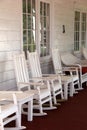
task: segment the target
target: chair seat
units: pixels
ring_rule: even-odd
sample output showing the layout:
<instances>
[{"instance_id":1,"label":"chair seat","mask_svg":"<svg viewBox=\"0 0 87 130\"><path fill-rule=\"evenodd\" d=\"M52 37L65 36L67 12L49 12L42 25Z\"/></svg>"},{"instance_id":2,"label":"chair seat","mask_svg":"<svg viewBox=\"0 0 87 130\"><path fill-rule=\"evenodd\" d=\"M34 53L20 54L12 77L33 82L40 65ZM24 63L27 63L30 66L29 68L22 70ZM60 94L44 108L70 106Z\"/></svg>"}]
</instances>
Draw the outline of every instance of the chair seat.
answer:
<instances>
[{"instance_id":1,"label":"chair seat","mask_svg":"<svg viewBox=\"0 0 87 130\"><path fill-rule=\"evenodd\" d=\"M55 81L54 84L55 85L50 87L53 89L55 90L53 91L61 90L61 84L57 81Z\"/></svg>"},{"instance_id":2,"label":"chair seat","mask_svg":"<svg viewBox=\"0 0 87 130\"><path fill-rule=\"evenodd\" d=\"M67 83L72 82L72 77L71 76L61 75L61 76L62 83L69 82Z\"/></svg>"},{"instance_id":3,"label":"chair seat","mask_svg":"<svg viewBox=\"0 0 87 130\"><path fill-rule=\"evenodd\" d=\"M12 103L4 105L1 106L2 113L1 111L0 116L4 118L15 112L15 109L17 109L17 105L15 105Z\"/></svg>"},{"instance_id":4,"label":"chair seat","mask_svg":"<svg viewBox=\"0 0 87 130\"><path fill-rule=\"evenodd\" d=\"M42 98L47 96L50 95L50 91L48 89L44 88L43 88L41 89L40 90L40 97ZM38 99L39 95L38 92L39 94L38 90L30 90L25 92L28 94L29 93L34 93L34 94L33 98L36 99Z\"/></svg>"},{"instance_id":5,"label":"chair seat","mask_svg":"<svg viewBox=\"0 0 87 130\"><path fill-rule=\"evenodd\" d=\"M73 81L74 81L78 80L78 76L77 75L73 75Z\"/></svg>"}]
</instances>

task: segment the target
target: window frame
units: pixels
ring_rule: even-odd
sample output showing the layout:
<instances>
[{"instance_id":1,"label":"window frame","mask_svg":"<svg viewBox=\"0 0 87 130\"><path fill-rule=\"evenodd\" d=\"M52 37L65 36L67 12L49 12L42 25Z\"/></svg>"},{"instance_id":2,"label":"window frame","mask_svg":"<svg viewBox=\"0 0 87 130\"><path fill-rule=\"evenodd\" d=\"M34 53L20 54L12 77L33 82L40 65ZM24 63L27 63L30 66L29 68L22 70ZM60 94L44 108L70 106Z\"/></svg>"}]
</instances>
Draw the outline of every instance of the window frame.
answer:
<instances>
[{"instance_id":1,"label":"window frame","mask_svg":"<svg viewBox=\"0 0 87 130\"><path fill-rule=\"evenodd\" d=\"M79 49L77 50L75 50L75 39L74 41L74 52L77 53L81 51L82 49L82 13L85 13L86 15L86 26L85 30L86 28L85 35L86 33L85 42L85 47L87 47L87 43L86 45L87 39L87 11L76 9L74 11L74 35L75 33L75 12L79 12L80 14L80 23L79 27L80 25L79 32ZM75 36L73 37L75 38Z\"/></svg>"},{"instance_id":2,"label":"window frame","mask_svg":"<svg viewBox=\"0 0 87 130\"><path fill-rule=\"evenodd\" d=\"M40 43L40 39L39 41L40 37L40 32L39 28L40 18L40 13L37 12L40 12L40 2L45 2L50 4L50 41L49 45L50 43L49 48L50 46L49 51L49 55L47 55L43 57L40 58L44 60L45 58L45 60L51 58L51 52L52 38L53 40L52 33L53 35L52 31L52 27L53 21L52 23L53 20L51 16L53 10L52 6L52 2L48 0L37 0L36 3L36 49L39 55L40 55L40 50L39 52L40 46L39 47ZM22 30L21 28L21 37L22 35L21 41L22 45L21 46L21 51L23 51L23 11L22 6L23 2L21 2L21 13L22 11L21 15L22 13L21 18L22 19L21 22L22 20L21 26Z\"/></svg>"}]
</instances>

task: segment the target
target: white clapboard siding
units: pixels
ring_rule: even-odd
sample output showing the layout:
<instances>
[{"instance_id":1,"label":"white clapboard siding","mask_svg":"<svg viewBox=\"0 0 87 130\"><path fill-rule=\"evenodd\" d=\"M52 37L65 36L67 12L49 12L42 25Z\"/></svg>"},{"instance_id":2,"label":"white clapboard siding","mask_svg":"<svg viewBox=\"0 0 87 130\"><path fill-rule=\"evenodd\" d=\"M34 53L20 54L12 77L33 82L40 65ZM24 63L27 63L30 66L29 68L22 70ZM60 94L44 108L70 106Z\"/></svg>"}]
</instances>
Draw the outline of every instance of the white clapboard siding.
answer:
<instances>
[{"instance_id":1,"label":"white clapboard siding","mask_svg":"<svg viewBox=\"0 0 87 130\"><path fill-rule=\"evenodd\" d=\"M1 32L6 31L3 33L8 33L6 32L11 30L13 31L17 30L15 31L20 31L20 24L19 20L15 20L1 19L0 17L0 31L3 31Z\"/></svg>"},{"instance_id":2,"label":"white clapboard siding","mask_svg":"<svg viewBox=\"0 0 87 130\"><path fill-rule=\"evenodd\" d=\"M69 2L67 6L67 4L63 4L63 1L60 2L62 3L58 3L57 0L54 4L55 9L54 10L54 31L55 29L54 36L54 45L52 45L58 48L62 51L69 51L73 50L74 40L73 41L74 37L74 22L73 24L74 18L74 12L73 5L72 1L69 5ZM65 33L63 33L63 25L65 25ZM67 0L66 1L67 3Z\"/></svg>"},{"instance_id":3,"label":"white clapboard siding","mask_svg":"<svg viewBox=\"0 0 87 130\"><path fill-rule=\"evenodd\" d=\"M85 12L83 11L87 12L87 0L75 0L77 1L69 0L54 0L54 20L53 18L54 24L54 44L52 44L52 47L57 48L61 51L73 51L74 47L74 12L76 9L80 11ZM65 25L65 33L63 33L63 25Z\"/></svg>"},{"instance_id":4,"label":"white clapboard siding","mask_svg":"<svg viewBox=\"0 0 87 130\"><path fill-rule=\"evenodd\" d=\"M5 72L6 70L6 72L14 69L13 62L14 61L8 61L4 62L0 62L0 73L3 72Z\"/></svg>"},{"instance_id":5,"label":"white clapboard siding","mask_svg":"<svg viewBox=\"0 0 87 130\"><path fill-rule=\"evenodd\" d=\"M5 53L6 52L10 50L15 51L19 51L20 49L20 41L8 41L8 43L3 41L1 42L0 43L1 48L0 46L0 52L3 52L3 49Z\"/></svg>"},{"instance_id":6,"label":"white clapboard siding","mask_svg":"<svg viewBox=\"0 0 87 130\"><path fill-rule=\"evenodd\" d=\"M20 19L20 11L21 7L20 9L21 1L19 0L13 0L15 1L11 0L2 0L4 1L1 0L0 3L0 18L4 19L2 18L6 19L10 19L8 20L13 19L18 19L16 20Z\"/></svg>"},{"instance_id":7,"label":"white clapboard siding","mask_svg":"<svg viewBox=\"0 0 87 130\"><path fill-rule=\"evenodd\" d=\"M0 90L16 90L17 89L16 85L17 87L16 82L13 78L13 80L5 81L1 83L0 84Z\"/></svg>"},{"instance_id":8,"label":"white clapboard siding","mask_svg":"<svg viewBox=\"0 0 87 130\"><path fill-rule=\"evenodd\" d=\"M16 54L20 52L18 51L14 51L10 52L11 51L7 52L0 52L0 62L5 61L9 61L13 59L13 54Z\"/></svg>"},{"instance_id":9,"label":"white clapboard siding","mask_svg":"<svg viewBox=\"0 0 87 130\"><path fill-rule=\"evenodd\" d=\"M13 60L13 54L18 53L20 53L21 47L21 2L23 1L19 0L0 0L0 90L12 90L16 88L15 76L14 72L14 68L12 58Z\"/></svg>"},{"instance_id":10,"label":"white clapboard siding","mask_svg":"<svg viewBox=\"0 0 87 130\"><path fill-rule=\"evenodd\" d=\"M12 70L9 71L5 72L7 71L3 72L1 72L0 75L0 82L3 82L8 80L9 82L10 79L14 79L15 77L14 71Z\"/></svg>"}]
</instances>

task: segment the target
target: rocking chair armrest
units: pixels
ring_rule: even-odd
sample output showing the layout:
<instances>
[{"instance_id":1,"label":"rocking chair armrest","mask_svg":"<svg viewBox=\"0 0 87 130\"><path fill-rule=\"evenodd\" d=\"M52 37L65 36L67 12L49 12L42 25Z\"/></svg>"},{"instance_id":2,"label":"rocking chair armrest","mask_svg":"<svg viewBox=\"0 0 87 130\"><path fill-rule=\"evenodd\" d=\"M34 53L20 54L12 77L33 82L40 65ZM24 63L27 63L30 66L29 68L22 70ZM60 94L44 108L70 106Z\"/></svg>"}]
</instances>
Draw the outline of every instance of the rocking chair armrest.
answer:
<instances>
[{"instance_id":1,"label":"rocking chair armrest","mask_svg":"<svg viewBox=\"0 0 87 130\"><path fill-rule=\"evenodd\" d=\"M30 80L32 81L36 81L34 80L38 81L36 80L45 81L49 81L53 79L53 80L58 79L58 74L51 74L53 75L49 75L45 76L45 75L42 77L34 77Z\"/></svg>"},{"instance_id":2,"label":"rocking chair armrest","mask_svg":"<svg viewBox=\"0 0 87 130\"><path fill-rule=\"evenodd\" d=\"M71 72L78 71L78 67L63 67L63 71L70 71Z\"/></svg>"},{"instance_id":3,"label":"rocking chair armrest","mask_svg":"<svg viewBox=\"0 0 87 130\"><path fill-rule=\"evenodd\" d=\"M66 75L64 74L62 69L56 69L56 74L59 75Z\"/></svg>"},{"instance_id":4,"label":"rocking chair armrest","mask_svg":"<svg viewBox=\"0 0 87 130\"><path fill-rule=\"evenodd\" d=\"M49 80L51 78L52 79L57 77L57 79L59 75L60 76L59 72L58 74L45 74L41 75L44 77L41 78Z\"/></svg>"},{"instance_id":5,"label":"rocking chair armrest","mask_svg":"<svg viewBox=\"0 0 87 130\"><path fill-rule=\"evenodd\" d=\"M43 77L54 77L58 75L59 74L42 74Z\"/></svg>"},{"instance_id":6,"label":"rocking chair armrest","mask_svg":"<svg viewBox=\"0 0 87 130\"><path fill-rule=\"evenodd\" d=\"M79 69L80 68L82 68L80 64L70 64L72 65L67 65L67 67L75 67Z\"/></svg>"},{"instance_id":7,"label":"rocking chair armrest","mask_svg":"<svg viewBox=\"0 0 87 130\"><path fill-rule=\"evenodd\" d=\"M43 83L35 82L19 82L19 84L24 85L28 85L39 86L43 86L44 84Z\"/></svg>"},{"instance_id":8,"label":"rocking chair armrest","mask_svg":"<svg viewBox=\"0 0 87 130\"><path fill-rule=\"evenodd\" d=\"M23 91L0 91L0 94L6 94L4 93L9 94L13 94L16 93L14 94L19 93L23 93Z\"/></svg>"}]
</instances>

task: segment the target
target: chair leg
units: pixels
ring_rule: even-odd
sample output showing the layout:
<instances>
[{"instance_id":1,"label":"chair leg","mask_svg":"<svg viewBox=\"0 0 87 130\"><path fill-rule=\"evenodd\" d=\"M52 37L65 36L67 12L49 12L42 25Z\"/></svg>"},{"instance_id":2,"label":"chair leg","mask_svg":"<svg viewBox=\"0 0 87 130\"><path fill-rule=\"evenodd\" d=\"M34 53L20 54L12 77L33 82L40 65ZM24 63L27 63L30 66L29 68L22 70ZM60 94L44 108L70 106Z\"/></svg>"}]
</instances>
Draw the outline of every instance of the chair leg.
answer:
<instances>
[{"instance_id":1,"label":"chair leg","mask_svg":"<svg viewBox=\"0 0 87 130\"><path fill-rule=\"evenodd\" d=\"M63 92L61 90L61 99L64 99Z\"/></svg>"},{"instance_id":2,"label":"chair leg","mask_svg":"<svg viewBox=\"0 0 87 130\"><path fill-rule=\"evenodd\" d=\"M21 126L21 116L18 111L17 109L16 115L17 119L16 117L16 128L14 128L12 129L11 127L11 130L19 130L26 129L26 127L25 126ZM21 110L21 109L20 108L20 110ZM9 129L9 130L10 130L10 129Z\"/></svg>"},{"instance_id":3,"label":"chair leg","mask_svg":"<svg viewBox=\"0 0 87 130\"><path fill-rule=\"evenodd\" d=\"M38 100L39 106L38 105L34 108L38 109L39 107L39 113L33 113L34 116L43 116L48 114L44 112L43 111L42 102L40 96L39 98L39 102Z\"/></svg>"},{"instance_id":4,"label":"chair leg","mask_svg":"<svg viewBox=\"0 0 87 130\"><path fill-rule=\"evenodd\" d=\"M21 128L21 117L18 111L16 113L16 118L17 116L16 121L16 127Z\"/></svg>"},{"instance_id":5,"label":"chair leg","mask_svg":"<svg viewBox=\"0 0 87 130\"><path fill-rule=\"evenodd\" d=\"M53 100L54 104L57 104L56 95L55 97L55 92L53 90Z\"/></svg>"},{"instance_id":6,"label":"chair leg","mask_svg":"<svg viewBox=\"0 0 87 130\"><path fill-rule=\"evenodd\" d=\"M3 119L1 117L0 122L0 130L4 130L4 128Z\"/></svg>"},{"instance_id":7,"label":"chair leg","mask_svg":"<svg viewBox=\"0 0 87 130\"><path fill-rule=\"evenodd\" d=\"M74 89L74 85L72 81L70 84L70 97L73 97Z\"/></svg>"}]
</instances>

